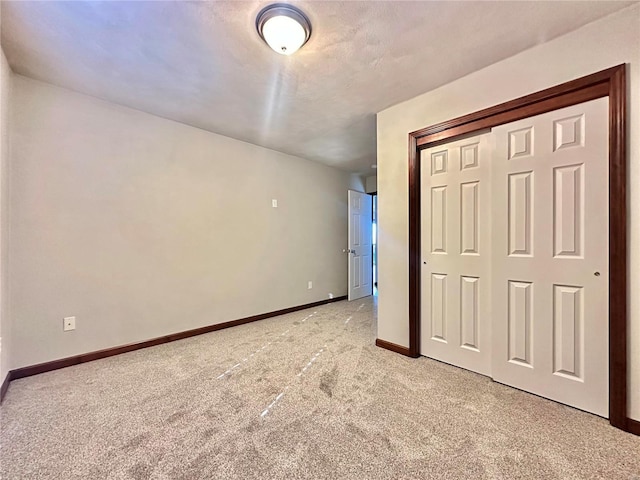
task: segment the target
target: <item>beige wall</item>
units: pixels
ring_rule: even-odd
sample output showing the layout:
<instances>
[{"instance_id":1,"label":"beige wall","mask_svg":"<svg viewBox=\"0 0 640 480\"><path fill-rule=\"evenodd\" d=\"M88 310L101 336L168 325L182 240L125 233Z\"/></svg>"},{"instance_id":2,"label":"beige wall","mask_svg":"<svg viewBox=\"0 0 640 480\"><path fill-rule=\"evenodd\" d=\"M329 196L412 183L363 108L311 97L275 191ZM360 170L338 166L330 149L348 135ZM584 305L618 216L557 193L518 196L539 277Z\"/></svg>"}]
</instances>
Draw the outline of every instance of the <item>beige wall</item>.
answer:
<instances>
[{"instance_id":1,"label":"beige wall","mask_svg":"<svg viewBox=\"0 0 640 480\"><path fill-rule=\"evenodd\" d=\"M365 189L366 193L375 193L377 190L377 177L378 176L374 175L372 176L366 177L365 182Z\"/></svg>"},{"instance_id":2,"label":"beige wall","mask_svg":"<svg viewBox=\"0 0 640 480\"><path fill-rule=\"evenodd\" d=\"M11 177L10 312L13 325L13 368L231 320L346 294L347 288L347 264L342 250L347 244L347 189L363 187L351 182L352 176L336 169L180 124L15 75L13 85ZM66 316L77 316L77 330L63 333L62 319ZM277 199L279 208L272 208L272 199Z\"/></svg>"},{"instance_id":3,"label":"beige wall","mask_svg":"<svg viewBox=\"0 0 640 480\"><path fill-rule=\"evenodd\" d=\"M378 132L379 252L379 299L378 338L408 346L408 203L407 136L409 132L440 122L485 108L622 63L628 63L630 132L629 139L629 268L630 315L629 342L630 414L633 419L640 419L640 297L634 293L640 290L640 16L640 5L635 5L562 37L536 47L420 96L379 113L377 118Z\"/></svg>"},{"instance_id":4,"label":"beige wall","mask_svg":"<svg viewBox=\"0 0 640 480\"><path fill-rule=\"evenodd\" d=\"M356 191L361 192L365 192L366 179L361 176L362 175L355 174L351 174L350 177L350 189Z\"/></svg>"},{"instance_id":5,"label":"beige wall","mask_svg":"<svg viewBox=\"0 0 640 480\"><path fill-rule=\"evenodd\" d=\"M6 293L7 289L7 259L8 207L8 185L9 133L9 121L10 115L9 111L11 89L12 73L3 51L0 47L0 350L0 383L3 382L10 367L10 340L11 328L7 311L8 301Z\"/></svg>"}]
</instances>

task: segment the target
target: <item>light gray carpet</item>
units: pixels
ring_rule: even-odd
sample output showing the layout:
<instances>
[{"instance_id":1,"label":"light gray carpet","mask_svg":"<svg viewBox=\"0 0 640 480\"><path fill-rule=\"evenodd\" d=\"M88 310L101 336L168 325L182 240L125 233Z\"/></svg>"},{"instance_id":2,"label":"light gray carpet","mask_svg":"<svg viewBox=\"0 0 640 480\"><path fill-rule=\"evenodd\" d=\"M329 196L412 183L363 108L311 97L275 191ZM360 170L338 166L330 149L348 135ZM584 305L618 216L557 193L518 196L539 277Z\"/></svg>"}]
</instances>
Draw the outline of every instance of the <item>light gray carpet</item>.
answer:
<instances>
[{"instance_id":1,"label":"light gray carpet","mask_svg":"<svg viewBox=\"0 0 640 480\"><path fill-rule=\"evenodd\" d=\"M375 314L372 299L350 303L341 302L20 380L13 382L1 408L1 467L2 479L389 479L593 479L640 479L640 438L611 428L606 420L492 382L487 378L425 358L414 360L374 347Z\"/></svg>"}]
</instances>

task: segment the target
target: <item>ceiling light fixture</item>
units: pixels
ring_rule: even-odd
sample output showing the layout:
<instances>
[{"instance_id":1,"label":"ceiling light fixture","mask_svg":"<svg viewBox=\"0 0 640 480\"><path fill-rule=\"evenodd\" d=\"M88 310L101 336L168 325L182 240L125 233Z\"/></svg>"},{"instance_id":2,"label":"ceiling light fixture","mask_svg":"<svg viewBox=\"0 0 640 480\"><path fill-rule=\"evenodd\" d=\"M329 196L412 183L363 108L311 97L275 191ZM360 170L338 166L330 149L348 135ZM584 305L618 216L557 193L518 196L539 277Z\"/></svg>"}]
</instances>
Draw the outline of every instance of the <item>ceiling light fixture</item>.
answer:
<instances>
[{"instance_id":1,"label":"ceiling light fixture","mask_svg":"<svg viewBox=\"0 0 640 480\"><path fill-rule=\"evenodd\" d=\"M256 28L261 38L276 52L283 55L290 55L296 52L300 48L309 40L311 33L311 25L308 19L304 13L298 9L290 5L284 4L273 4L261 10L256 19Z\"/></svg>"}]
</instances>

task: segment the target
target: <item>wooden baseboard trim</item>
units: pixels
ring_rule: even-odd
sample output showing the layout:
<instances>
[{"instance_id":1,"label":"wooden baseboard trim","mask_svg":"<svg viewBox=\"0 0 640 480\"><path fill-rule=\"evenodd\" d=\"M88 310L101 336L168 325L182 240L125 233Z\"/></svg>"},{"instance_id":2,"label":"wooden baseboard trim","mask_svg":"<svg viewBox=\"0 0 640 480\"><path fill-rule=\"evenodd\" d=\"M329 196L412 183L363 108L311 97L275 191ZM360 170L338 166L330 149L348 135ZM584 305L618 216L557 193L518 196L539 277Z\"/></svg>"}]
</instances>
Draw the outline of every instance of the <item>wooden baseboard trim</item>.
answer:
<instances>
[{"instance_id":1,"label":"wooden baseboard trim","mask_svg":"<svg viewBox=\"0 0 640 480\"><path fill-rule=\"evenodd\" d=\"M640 421L634 419L628 418L627 421L627 431L630 433L640 436Z\"/></svg>"},{"instance_id":2,"label":"wooden baseboard trim","mask_svg":"<svg viewBox=\"0 0 640 480\"><path fill-rule=\"evenodd\" d=\"M149 340L87 353L17 369L10 371L10 380L13 380L96 360L162 344L224 329L302 310L347 299L347 296L341 296L332 299L328 299L306 304L235 320L207 326L154 338ZM3 382L3 396L6 389ZM5 380L7 387L9 382Z\"/></svg>"},{"instance_id":3,"label":"wooden baseboard trim","mask_svg":"<svg viewBox=\"0 0 640 480\"><path fill-rule=\"evenodd\" d=\"M12 373L10 370L6 375L0 387L0 404L2 403L9 387L9 384L12 378Z\"/></svg>"},{"instance_id":4,"label":"wooden baseboard trim","mask_svg":"<svg viewBox=\"0 0 640 480\"><path fill-rule=\"evenodd\" d=\"M420 355L413 355L409 348L394 343L379 339L376 339L375 343L377 347L383 348L412 358L416 358Z\"/></svg>"}]
</instances>

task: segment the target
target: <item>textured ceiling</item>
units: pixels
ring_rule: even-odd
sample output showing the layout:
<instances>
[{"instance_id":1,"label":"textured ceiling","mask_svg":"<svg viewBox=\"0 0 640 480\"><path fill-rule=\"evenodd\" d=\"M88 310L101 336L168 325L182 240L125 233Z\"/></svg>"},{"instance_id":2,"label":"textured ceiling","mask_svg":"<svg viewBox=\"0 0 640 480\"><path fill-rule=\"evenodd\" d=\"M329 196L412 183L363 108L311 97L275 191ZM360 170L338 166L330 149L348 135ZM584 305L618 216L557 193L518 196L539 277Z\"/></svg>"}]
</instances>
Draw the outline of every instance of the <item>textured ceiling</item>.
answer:
<instances>
[{"instance_id":1,"label":"textured ceiling","mask_svg":"<svg viewBox=\"0 0 640 480\"><path fill-rule=\"evenodd\" d=\"M379 111L572 30L633 3L627 2L356 2L294 1L309 17L313 27L312 39L295 55L289 58L272 52L257 35L254 24L258 11L270 2L217 1L213 2L60 2L2 1L2 45L11 66L17 73L228 136L359 173L370 173L376 156L375 113Z\"/></svg>"}]
</instances>

